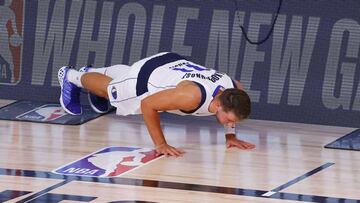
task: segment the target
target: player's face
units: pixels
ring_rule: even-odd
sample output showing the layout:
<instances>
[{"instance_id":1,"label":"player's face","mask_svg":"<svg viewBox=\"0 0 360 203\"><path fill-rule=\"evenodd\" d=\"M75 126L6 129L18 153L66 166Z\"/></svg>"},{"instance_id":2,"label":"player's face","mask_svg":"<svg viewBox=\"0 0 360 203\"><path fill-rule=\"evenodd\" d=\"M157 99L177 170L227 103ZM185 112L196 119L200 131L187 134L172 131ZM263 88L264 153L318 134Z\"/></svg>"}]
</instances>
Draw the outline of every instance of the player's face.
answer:
<instances>
[{"instance_id":1,"label":"player's face","mask_svg":"<svg viewBox=\"0 0 360 203\"><path fill-rule=\"evenodd\" d=\"M233 112L229 111L230 112L226 112L222 109L221 105L219 108L218 106L218 109L216 113L216 118L218 121L220 123L224 125L232 125L239 121Z\"/></svg>"}]
</instances>

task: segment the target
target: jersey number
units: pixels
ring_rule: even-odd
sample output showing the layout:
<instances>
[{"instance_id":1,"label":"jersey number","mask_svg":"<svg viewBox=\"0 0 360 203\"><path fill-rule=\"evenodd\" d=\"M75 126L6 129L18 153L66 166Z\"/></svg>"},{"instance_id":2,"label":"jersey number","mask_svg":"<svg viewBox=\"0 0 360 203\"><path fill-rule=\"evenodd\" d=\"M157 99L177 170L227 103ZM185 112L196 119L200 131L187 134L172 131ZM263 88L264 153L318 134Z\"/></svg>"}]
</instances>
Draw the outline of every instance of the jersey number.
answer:
<instances>
[{"instance_id":1,"label":"jersey number","mask_svg":"<svg viewBox=\"0 0 360 203\"><path fill-rule=\"evenodd\" d=\"M175 68L172 70L175 70L183 72L192 72L196 70L197 71L203 71L208 69L201 67L195 65L187 64L186 63L186 67L179 68Z\"/></svg>"}]
</instances>

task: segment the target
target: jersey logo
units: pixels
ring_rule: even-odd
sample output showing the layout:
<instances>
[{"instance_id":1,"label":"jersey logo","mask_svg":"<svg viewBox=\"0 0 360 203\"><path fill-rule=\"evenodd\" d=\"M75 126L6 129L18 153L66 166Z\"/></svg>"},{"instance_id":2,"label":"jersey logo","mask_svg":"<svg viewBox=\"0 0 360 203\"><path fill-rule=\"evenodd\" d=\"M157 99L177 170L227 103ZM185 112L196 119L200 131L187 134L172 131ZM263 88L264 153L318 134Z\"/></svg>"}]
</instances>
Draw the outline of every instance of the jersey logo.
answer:
<instances>
[{"instance_id":1,"label":"jersey logo","mask_svg":"<svg viewBox=\"0 0 360 203\"><path fill-rule=\"evenodd\" d=\"M117 99L117 91L114 85L111 90L112 97L115 99Z\"/></svg>"}]
</instances>

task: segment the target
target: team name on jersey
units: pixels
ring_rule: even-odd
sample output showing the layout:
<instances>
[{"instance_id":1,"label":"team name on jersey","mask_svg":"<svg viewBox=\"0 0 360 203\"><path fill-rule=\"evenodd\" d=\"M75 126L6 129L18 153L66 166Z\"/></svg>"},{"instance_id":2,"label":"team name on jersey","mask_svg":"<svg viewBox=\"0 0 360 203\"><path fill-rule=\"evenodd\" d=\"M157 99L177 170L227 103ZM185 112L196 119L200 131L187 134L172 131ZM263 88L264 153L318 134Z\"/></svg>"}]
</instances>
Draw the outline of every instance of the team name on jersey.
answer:
<instances>
[{"instance_id":1,"label":"team name on jersey","mask_svg":"<svg viewBox=\"0 0 360 203\"><path fill-rule=\"evenodd\" d=\"M197 73L187 73L183 75L182 79L191 78L196 78L205 79L209 80L214 83L219 80L223 77L224 73L217 72L215 73L210 76L204 76L203 74Z\"/></svg>"}]
</instances>

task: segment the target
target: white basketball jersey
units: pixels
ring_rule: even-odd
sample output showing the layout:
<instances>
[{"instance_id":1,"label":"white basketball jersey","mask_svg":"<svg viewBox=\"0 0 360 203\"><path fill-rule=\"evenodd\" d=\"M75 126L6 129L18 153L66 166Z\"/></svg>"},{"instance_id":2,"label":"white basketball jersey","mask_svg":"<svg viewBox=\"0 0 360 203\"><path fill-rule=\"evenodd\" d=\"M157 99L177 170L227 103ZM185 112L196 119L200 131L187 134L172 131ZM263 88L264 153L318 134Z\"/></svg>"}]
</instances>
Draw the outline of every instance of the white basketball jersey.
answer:
<instances>
[{"instance_id":1,"label":"white basketball jersey","mask_svg":"<svg viewBox=\"0 0 360 203\"><path fill-rule=\"evenodd\" d=\"M185 112L178 110L169 111L167 112L183 115L207 116L209 115L214 115L208 111L209 106L214 97L222 87L226 89L229 88L234 88L234 84L235 85L230 77L224 73L219 72L215 70L206 68L200 65L194 63L185 59L181 59L177 60L179 58L174 57L176 60L162 65L153 70L149 77L148 84L148 88L149 94L153 94L159 91L170 88L174 88L179 83L185 80L192 81L196 83L199 87L201 91L202 95L202 99L199 107L193 111L189 112ZM179 55L172 53L168 53L162 56L164 58L168 57L166 55Z\"/></svg>"},{"instance_id":2,"label":"white basketball jersey","mask_svg":"<svg viewBox=\"0 0 360 203\"><path fill-rule=\"evenodd\" d=\"M176 87L181 82L185 80L192 81L199 86L202 95L200 104L197 108L190 112L184 112L177 110L168 112L183 115L193 114L191 115L201 116L214 115L208 111L209 106L214 97L221 88L234 88L233 82L229 76L216 70L208 69L202 66L189 61L177 54L164 52L141 60L134 63L126 74L115 79L108 85L108 91L110 103L117 108L117 115L141 114L141 100L154 93L167 89Z\"/></svg>"}]
</instances>

